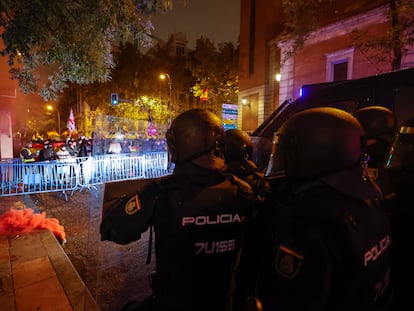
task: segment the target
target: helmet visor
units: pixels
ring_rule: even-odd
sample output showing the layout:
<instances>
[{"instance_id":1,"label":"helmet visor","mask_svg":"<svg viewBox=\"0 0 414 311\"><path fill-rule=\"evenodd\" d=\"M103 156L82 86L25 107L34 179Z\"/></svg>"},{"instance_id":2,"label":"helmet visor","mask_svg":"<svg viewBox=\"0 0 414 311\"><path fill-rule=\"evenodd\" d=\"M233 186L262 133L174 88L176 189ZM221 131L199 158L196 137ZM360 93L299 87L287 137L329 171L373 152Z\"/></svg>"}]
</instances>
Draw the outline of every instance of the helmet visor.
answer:
<instances>
[{"instance_id":1,"label":"helmet visor","mask_svg":"<svg viewBox=\"0 0 414 311\"><path fill-rule=\"evenodd\" d=\"M283 178L286 177L285 164L285 162L283 154L278 150L280 145L282 135L280 133L276 132L274 135L273 140L272 149L267 167L266 168L265 177L270 180L275 179Z\"/></svg>"},{"instance_id":2,"label":"helmet visor","mask_svg":"<svg viewBox=\"0 0 414 311\"><path fill-rule=\"evenodd\" d=\"M402 126L399 132L395 136L393 143L389 151L385 164L385 168L390 169L399 169L414 168L414 127L406 126Z\"/></svg>"}]
</instances>

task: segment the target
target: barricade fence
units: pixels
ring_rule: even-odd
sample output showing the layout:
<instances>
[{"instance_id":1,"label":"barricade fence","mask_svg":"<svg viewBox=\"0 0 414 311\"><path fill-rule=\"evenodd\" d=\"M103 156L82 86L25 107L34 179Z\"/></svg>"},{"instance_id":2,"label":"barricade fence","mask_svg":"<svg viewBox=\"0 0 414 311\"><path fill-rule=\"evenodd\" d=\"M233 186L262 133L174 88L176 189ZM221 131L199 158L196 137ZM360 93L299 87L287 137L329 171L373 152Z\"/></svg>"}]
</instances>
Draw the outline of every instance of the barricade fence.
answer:
<instances>
[{"instance_id":1,"label":"barricade fence","mask_svg":"<svg viewBox=\"0 0 414 311\"><path fill-rule=\"evenodd\" d=\"M156 178L169 174L168 167L168 152L154 152L137 156L131 155L106 155L86 157L81 157L45 162L40 162L24 163L17 159L5 160L0 162L0 181L1 185L0 196L6 196L47 192L62 192L67 200L67 192L81 191L94 185L101 184L107 182L143 178Z\"/></svg>"}]
</instances>

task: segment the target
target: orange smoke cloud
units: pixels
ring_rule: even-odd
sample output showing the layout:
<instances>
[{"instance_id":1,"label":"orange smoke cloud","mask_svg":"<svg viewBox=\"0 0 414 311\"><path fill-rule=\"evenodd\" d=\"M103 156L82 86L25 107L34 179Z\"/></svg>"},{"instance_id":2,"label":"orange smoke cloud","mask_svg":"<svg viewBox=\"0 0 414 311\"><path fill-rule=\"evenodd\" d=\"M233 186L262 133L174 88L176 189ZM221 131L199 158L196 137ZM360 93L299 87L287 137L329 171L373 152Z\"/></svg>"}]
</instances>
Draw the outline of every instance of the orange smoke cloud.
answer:
<instances>
[{"instance_id":1,"label":"orange smoke cloud","mask_svg":"<svg viewBox=\"0 0 414 311\"><path fill-rule=\"evenodd\" d=\"M14 208L10 208L7 212L0 216L0 234L20 234L32 231L36 229L47 229L51 231L59 241L59 242L64 243L66 240L66 235L63 226L59 224L59 220L55 218L46 218L46 212L38 213L34 213L34 210L30 208L27 208L19 210Z\"/></svg>"}]
</instances>

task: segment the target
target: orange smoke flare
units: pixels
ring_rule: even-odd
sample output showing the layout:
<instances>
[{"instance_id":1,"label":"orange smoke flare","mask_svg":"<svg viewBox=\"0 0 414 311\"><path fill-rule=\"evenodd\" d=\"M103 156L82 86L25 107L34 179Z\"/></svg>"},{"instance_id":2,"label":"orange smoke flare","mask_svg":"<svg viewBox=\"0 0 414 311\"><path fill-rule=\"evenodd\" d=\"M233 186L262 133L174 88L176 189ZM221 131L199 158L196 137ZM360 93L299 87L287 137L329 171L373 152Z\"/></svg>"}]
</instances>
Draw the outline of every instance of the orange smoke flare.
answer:
<instances>
[{"instance_id":1,"label":"orange smoke flare","mask_svg":"<svg viewBox=\"0 0 414 311\"><path fill-rule=\"evenodd\" d=\"M51 231L59 241L60 243L64 243L66 240L66 235L63 226L59 224L59 220L55 218L46 218L46 212L39 213L35 213L33 209L29 208L21 209L10 208L7 212L0 216L0 234L20 234L30 232L36 229L47 229Z\"/></svg>"}]
</instances>

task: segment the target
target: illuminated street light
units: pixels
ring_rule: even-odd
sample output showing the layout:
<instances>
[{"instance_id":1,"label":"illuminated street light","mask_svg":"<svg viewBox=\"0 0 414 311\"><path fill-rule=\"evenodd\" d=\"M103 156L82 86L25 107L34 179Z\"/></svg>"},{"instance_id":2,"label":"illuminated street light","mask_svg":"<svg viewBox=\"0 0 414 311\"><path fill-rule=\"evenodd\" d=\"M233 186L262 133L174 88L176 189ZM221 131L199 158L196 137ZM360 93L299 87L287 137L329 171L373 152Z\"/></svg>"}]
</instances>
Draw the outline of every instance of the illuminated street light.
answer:
<instances>
[{"instance_id":1,"label":"illuminated street light","mask_svg":"<svg viewBox=\"0 0 414 311\"><path fill-rule=\"evenodd\" d=\"M61 133L60 120L60 113L58 109L56 109L57 113L58 129L58 133L60 138ZM49 105L46 106L47 110L52 111L54 110L54 107L53 106L49 104Z\"/></svg>"},{"instance_id":2,"label":"illuminated street light","mask_svg":"<svg viewBox=\"0 0 414 311\"><path fill-rule=\"evenodd\" d=\"M172 84L171 79L169 75L170 74L166 74L162 73L161 75L160 73L160 79L162 79L163 80L167 78L168 79L169 91L169 117L168 124L171 125L172 119Z\"/></svg>"},{"instance_id":3,"label":"illuminated street light","mask_svg":"<svg viewBox=\"0 0 414 311\"><path fill-rule=\"evenodd\" d=\"M275 80L278 82L282 81L281 80L281 75L282 74L279 73L275 74Z\"/></svg>"}]
</instances>

